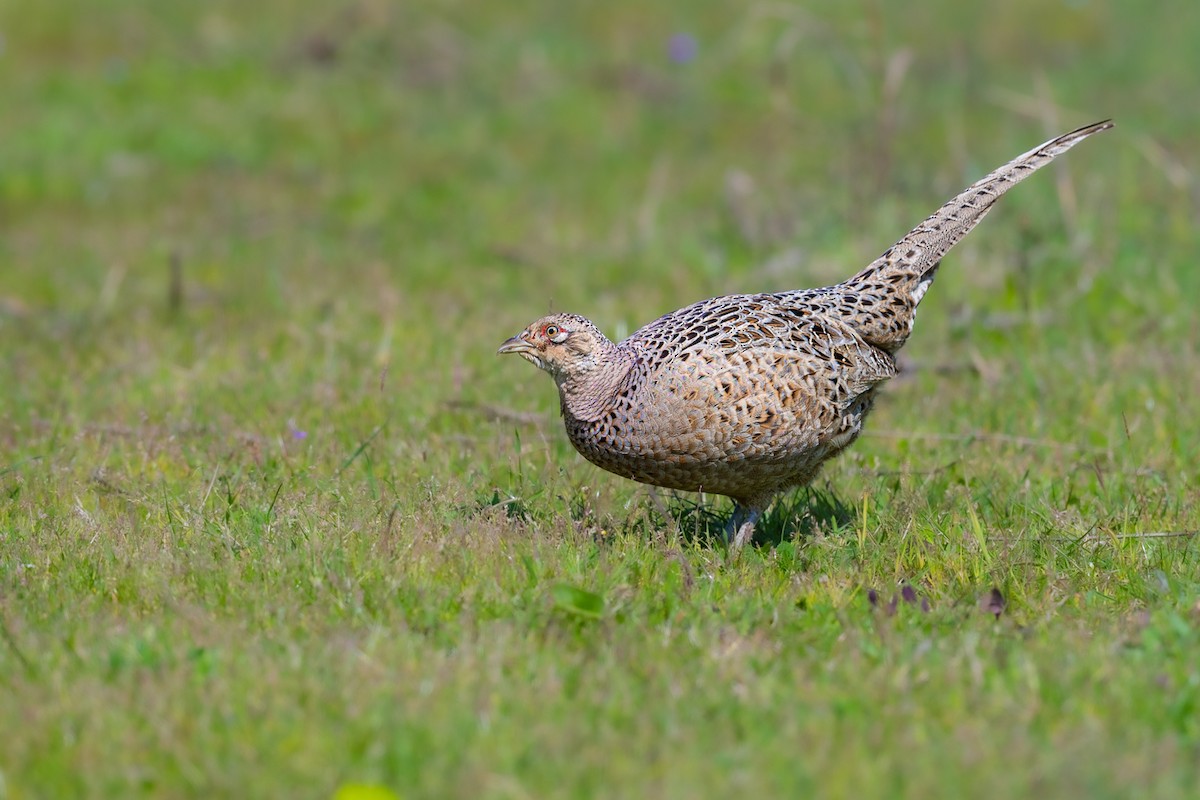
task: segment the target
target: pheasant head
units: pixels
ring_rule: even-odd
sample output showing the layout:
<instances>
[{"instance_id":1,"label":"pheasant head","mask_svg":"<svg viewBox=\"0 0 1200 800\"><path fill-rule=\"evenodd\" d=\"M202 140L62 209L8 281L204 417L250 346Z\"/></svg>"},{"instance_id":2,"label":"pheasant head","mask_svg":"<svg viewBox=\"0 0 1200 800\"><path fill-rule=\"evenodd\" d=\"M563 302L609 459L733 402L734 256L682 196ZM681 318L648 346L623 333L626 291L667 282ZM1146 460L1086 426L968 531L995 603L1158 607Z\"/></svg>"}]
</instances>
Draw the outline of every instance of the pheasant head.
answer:
<instances>
[{"instance_id":1,"label":"pheasant head","mask_svg":"<svg viewBox=\"0 0 1200 800\"><path fill-rule=\"evenodd\" d=\"M515 353L549 373L560 387L583 379L610 360L616 347L593 323L580 315L557 313L539 319L517 335L505 341L498 350L498 354Z\"/></svg>"}]
</instances>

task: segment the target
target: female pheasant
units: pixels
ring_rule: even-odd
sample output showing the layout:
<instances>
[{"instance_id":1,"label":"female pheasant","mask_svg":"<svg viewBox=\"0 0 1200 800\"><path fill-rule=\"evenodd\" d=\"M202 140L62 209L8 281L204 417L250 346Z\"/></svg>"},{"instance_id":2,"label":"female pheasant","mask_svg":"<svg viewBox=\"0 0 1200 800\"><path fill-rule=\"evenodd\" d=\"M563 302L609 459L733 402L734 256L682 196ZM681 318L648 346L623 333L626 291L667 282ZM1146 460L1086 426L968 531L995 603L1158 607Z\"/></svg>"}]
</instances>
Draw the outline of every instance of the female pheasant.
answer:
<instances>
[{"instance_id":1,"label":"female pheasant","mask_svg":"<svg viewBox=\"0 0 1200 800\"><path fill-rule=\"evenodd\" d=\"M567 433L574 447L589 461L618 475L662 487L727 495L737 504L725 533L736 549L752 539L755 524L778 492L809 483L824 463L857 439L879 386L896 373L895 354L911 333L917 306L934 279L941 258L978 223L1009 188L1089 136L1112 127L1108 119L1059 136L1000 167L949 201L859 273L835 286L770 294L730 295L709 299L666 314L615 344L582 315L558 313L541 318L500 346L498 353L516 353L550 374L557 384Z\"/></svg>"}]
</instances>

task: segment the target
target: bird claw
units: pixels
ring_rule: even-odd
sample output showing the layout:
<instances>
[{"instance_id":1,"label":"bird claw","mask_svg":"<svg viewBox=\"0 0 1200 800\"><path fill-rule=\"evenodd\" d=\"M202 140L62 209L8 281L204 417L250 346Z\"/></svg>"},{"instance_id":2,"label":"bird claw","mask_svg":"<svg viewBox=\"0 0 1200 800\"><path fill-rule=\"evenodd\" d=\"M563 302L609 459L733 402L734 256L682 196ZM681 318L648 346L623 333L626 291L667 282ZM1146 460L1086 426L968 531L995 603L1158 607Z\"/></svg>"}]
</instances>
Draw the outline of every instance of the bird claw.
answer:
<instances>
[{"instance_id":1,"label":"bird claw","mask_svg":"<svg viewBox=\"0 0 1200 800\"><path fill-rule=\"evenodd\" d=\"M738 551L752 540L757 522L762 517L762 510L755 508L746 508L739 505L731 516L725 530L725 538L732 551Z\"/></svg>"}]
</instances>

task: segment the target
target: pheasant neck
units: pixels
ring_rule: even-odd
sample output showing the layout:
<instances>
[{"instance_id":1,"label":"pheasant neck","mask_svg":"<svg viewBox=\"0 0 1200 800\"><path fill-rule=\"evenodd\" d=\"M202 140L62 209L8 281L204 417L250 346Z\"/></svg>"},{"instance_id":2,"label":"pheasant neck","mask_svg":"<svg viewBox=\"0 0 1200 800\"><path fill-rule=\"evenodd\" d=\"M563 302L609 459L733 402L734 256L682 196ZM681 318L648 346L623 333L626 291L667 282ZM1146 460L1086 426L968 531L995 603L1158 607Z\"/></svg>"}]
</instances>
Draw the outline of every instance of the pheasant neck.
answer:
<instances>
[{"instance_id":1,"label":"pheasant neck","mask_svg":"<svg viewBox=\"0 0 1200 800\"><path fill-rule=\"evenodd\" d=\"M614 400L625 381L633 363L632 359L615 344L603 352L594 354L587 364L563 377L559 384L561 406L563 414L585 422L592 422L601 418L611 410Z\"/></svg>"}]
</instances>

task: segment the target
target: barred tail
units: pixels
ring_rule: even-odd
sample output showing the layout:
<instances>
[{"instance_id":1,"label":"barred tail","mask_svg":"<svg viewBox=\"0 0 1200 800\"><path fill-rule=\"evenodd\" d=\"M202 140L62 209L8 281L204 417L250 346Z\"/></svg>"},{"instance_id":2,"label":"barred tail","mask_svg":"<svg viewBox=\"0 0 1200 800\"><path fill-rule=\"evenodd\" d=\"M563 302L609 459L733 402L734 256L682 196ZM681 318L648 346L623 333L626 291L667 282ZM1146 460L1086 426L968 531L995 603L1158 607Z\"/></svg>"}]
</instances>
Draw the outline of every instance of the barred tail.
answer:
<instances>
[{"instance_id":1,"label":"barred tail","mask_svg":"<svg viewBox=\"0 0 1200 800\"><path fill-rule=\"evenodd\" d=\"M846 291L847 299L857 296L870 299L868 305L875 306L881 300L892 307L889 314L865 314L878 320L879 330L872 330L870 323L859 332L867 341L892 352L903 343L911 329L915 308L933 280L941 258L981 221L997 200L1013 186L1089 136L1113 127L1112 120L1104 120L1057 137L1018 157L976 182L945 204L863 270L836 288Z\"/></svg>"}]
</instances>

